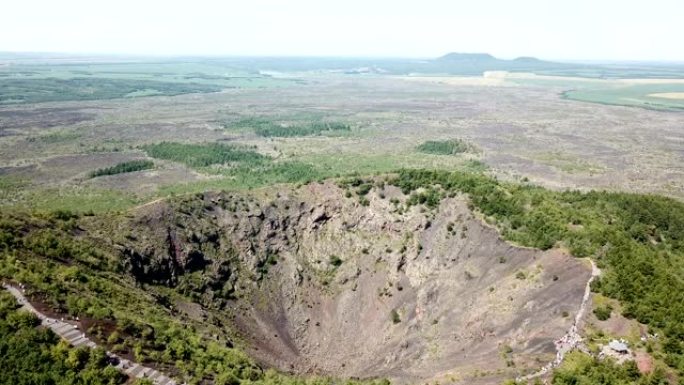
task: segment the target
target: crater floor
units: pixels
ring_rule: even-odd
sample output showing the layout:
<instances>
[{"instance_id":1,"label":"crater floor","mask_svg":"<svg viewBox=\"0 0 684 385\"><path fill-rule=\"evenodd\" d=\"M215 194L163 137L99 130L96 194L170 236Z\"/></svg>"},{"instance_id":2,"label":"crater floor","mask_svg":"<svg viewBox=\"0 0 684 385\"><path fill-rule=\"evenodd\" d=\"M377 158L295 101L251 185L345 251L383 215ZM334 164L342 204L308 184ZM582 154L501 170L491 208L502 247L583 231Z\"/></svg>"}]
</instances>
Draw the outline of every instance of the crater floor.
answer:
<instances>
[{"instance_id":1,"label":"crater floor","mask_svg":"<svg viewBox=\"0 0 684 385\"><path fill-rule=\"evenodd\" d=\"M420 381L442 376L472 375L476 370L490 374L506 370L509 360L519 367L539 365L535 359L550 360L555 354L553 341L567 331L579 306L590 271L584 263L559 250L541 251L516 247L501 240L496 230L485 225L469 211L463 198L444 200L432 218L422 214L416 208L397 223L382 200L375 200L369 208L329 202L321 204L328 220L300 233L299 248L279 266L279 273L263 295L271 299L263 306L256 306L239 318L240 327L253 343L253 354L269 364L285 370L357 377L386 376L402 382ZM316 254L322 261L334 254L343 260L329 288L298 280L299 264Z\"/></svg>"}]
</instances>

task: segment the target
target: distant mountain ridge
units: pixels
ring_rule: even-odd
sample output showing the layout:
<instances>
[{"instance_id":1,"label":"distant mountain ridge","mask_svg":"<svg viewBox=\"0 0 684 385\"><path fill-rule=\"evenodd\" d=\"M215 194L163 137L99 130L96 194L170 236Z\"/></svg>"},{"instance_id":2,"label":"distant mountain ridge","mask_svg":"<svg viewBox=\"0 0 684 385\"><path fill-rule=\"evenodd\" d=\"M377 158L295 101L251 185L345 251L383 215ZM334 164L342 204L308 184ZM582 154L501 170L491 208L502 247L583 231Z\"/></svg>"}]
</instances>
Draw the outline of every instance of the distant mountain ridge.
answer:
<instances>
[{"instance_id":1,"label":"distant mountain ridge","mask_svg":"<svg viewBox=\"0 0 684 385\"><path fill-rule=\"evenodd\" d=\"M438 58L435 60L444 61L462 61L467 60L471 61L476 60L499 60L490 54L486 53L462 53L452 52Z\"/></svg>"},{"instance_id":2,"label":"distant mountain ridge","mask_svg":"<svg viewBox=\"0 0 684 385\"><path fill-rule=\"evenodd\" d=\"M537 70L543 68L557 68L566 66L566 64L541 60L535 57L525 56L520 57L510 60L500 59L488 53L464 53L452 52L433 60L433 62L438 62L443 65L448 63L452 66L454 70L458 71L460 66L468 66L474 69L476 66L478 70L521 70L529 67L530 70Z\"/></svg>"}]
</instances>

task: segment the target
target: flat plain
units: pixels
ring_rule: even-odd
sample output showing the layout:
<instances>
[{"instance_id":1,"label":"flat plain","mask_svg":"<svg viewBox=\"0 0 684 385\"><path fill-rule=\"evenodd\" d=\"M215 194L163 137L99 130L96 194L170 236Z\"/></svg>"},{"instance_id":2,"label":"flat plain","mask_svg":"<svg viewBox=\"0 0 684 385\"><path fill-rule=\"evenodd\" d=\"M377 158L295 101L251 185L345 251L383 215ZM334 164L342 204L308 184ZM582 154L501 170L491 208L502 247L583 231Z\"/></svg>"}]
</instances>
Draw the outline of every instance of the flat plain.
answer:
<instances>
[{"instance_id":1,"label":"flat plain","mask_svg":"<svg viewBox=\"0 0 684 385\"><path fill-rule=\"evenodd\" d=\"M0 105L0 177L4 205L99 210L127 207L179 192L252 187L282 182L300 182L332 176L393 171L404 167L450 169L486 167L501 178L524 179L555 189L600 189L655 193L684 198L684 133L681 128L682 112L582 102L564 96L573 81L520 77L494 81L473 77L406 78L387 76L356 76L336 74L309 74L293 80L263 79L275 86L226 88L219 92L194 92L193 87L178 95L13 104ZM175 161L157 160L151 170L88 179L89 172L135 159L151 159L141 146L165 141L187 143L218 142L256 147L256 152L273 158L268 172L279 176L266 179L237 167L192 167ZM312 135L285 137L256 135L260 120L283 126L327 122L347 124L350 130L318 132ZM454 155L423 154L415 149L424 141L460 139L472 144L474 150ZM586 80L601 83L604 95L607 83L615 89L624 89L624 80ZM599 94L594 88L577 88L582 95ZM628 88L649 86L629 83ZM659 99L679 103L679 99Z\"/></svg>"}]
</instances>

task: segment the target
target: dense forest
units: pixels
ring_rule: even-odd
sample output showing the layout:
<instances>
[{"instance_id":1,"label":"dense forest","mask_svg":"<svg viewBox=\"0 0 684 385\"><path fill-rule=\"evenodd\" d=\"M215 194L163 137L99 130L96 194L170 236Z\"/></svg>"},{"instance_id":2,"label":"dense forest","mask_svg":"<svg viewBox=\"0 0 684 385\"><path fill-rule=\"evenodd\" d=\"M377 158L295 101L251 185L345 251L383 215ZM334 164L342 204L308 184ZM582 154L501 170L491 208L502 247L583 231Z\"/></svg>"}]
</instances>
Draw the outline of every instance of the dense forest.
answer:
<instances>
[{"instance_id":1,"label":"dense forest","mask_svg":"<svg viewBox=\"0 0 684 385\"><path fill-rule=\"evenodd\" d=\"M416 150L423 153L437 155L453 155L473 150L472 146L464 141L459 139L437 141L433 140L424 142L416 147Z\"/></svg>"},{"instance_id":2,"label":"dense forest","mask_svg":"<svg viewBox=\"0 0 684 385\"><path fill-rule=\"evenodd\" d=\"M126 173L151 169L154 167L154 162L147 160L134 160L132 161L122 162L110 167L98 169L90 173L89 176L93 178L101 176L113 175L117 174Z\"/></svg>"},{"instance_id":3,"label":"dense forest","mask_svg":"<svg viewBox=\"0 0 684 385\"><path fill-rule=\"evenodd\" d=\"M230 122L225 122L221 125L226 129L239 130L251 130L257 135L264 137L293 137L314 136L326 134L333 134L351 131L351 125L346 123L320 120L315 117L306 116L306 120L302 120L302 117L289 117L296 119L293 121L275 121L265 117L250 117Z\"/></svg>"},{"instance_id":4,"label":"dense forest","mask_svg":"<svg viewBox=\"0 0 684 385\"><path fill-rule=\"evenodd\" d=\"M143 147L150 157L161 159L174 161L186 164L188 166L197 168L220 164L232 163L253 164L259 164L269 159L269 158L256 152L254 148L217 143L189 144L170 142L162 142L160 143L147 145Z\"/></svg>"},{"instance_id":5,"label":"dense forest","mask_svg":"<svg viewBox=\"0 0 684 385\"><path fill-rule=\"evenodd\" d=\"M255 129L255 133L260 136L269 137L288 137L307 136L320 135L324 133L329 133L346 131L350 131L351 127L348 125L343 123L329 122L315 122L307 124L283 125L268 122L268 124L260 125Z\"/></svg>"},{"instance_id":6,"label":"dense forest","mask_svg":"<svg viewBox=\"0 0 684 385\"><path fill-rule=\"evenodd\" d=\"M0 384L7 385L66 385L75 384L102 385L114 385L124 383L127 378L122 372L110 365L104 349L72 348L47 328L38 328L40 321L35 315L19 309L15 300L8 292L0 291Z\"/></svg>"}]
</instances>

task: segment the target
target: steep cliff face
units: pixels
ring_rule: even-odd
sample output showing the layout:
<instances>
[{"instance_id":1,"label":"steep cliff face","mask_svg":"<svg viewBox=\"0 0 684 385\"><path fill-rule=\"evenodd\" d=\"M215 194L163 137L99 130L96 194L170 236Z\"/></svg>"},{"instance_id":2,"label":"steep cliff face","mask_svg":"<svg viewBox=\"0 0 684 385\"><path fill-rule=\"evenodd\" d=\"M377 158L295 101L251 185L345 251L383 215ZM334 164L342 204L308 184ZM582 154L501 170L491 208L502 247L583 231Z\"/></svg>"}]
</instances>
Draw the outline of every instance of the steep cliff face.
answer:
<instances>
[{"instance_id":1,"label":"steep cliff face","mask_svg":"<svg viewBox=\"0 0 684 385\"><path fill-rule=\"evenodd\" d=\"M462 378L497 379L515 367L536 367L554 354L553 340L563 335L580 303L590 271L584 264L559 250L541 251L516 247L501 240L497 232L469 211L464 197L445 198L436 209L405 205L406 197L392 186L374 187L362 203L331 182L250 197L237 194L211 193L143 207L134 216L114 225L119 237L111 242L122 256L122 267L143 283L172 286L213 311L230 314L233 329L240 335L252 355L267 365L287 371L353 377L386 376L404 383L444 378Z\"/></svg>"}]
</instances>

